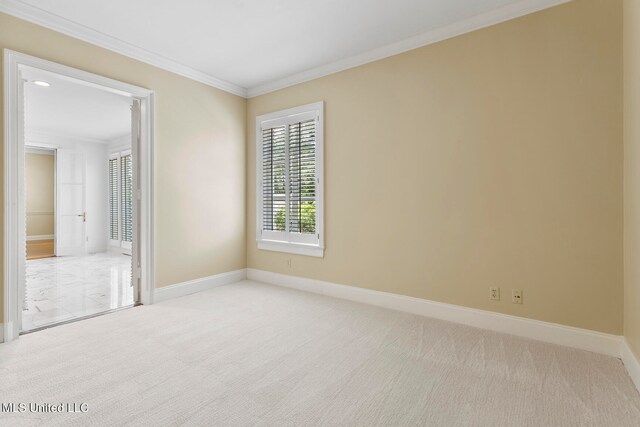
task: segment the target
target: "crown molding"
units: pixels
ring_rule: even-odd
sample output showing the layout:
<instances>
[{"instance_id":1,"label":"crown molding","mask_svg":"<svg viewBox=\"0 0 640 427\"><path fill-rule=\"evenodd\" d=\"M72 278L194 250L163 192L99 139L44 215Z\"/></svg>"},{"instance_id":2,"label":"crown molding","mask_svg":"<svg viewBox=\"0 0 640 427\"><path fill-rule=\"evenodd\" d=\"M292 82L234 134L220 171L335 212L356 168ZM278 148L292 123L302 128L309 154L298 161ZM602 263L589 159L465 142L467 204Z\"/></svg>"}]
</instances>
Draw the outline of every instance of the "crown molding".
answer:
<instances>
[{"instance_id":1,"label":"crown molding","mask_svg":"<svg viewBox=\"0 0 640 427\"><path fill-rule=\"evenodd\" d=\"M418 35L413 37L378 48L347 58L314 68L280 79L267 83L248 88L246 97L251 98L301 83L322 77L382 59L454 37L552 7L572 1L573 0L523 0L516 3L507 5Z\"/></svg>"},{"instance_id":2,"label":"crown molding","mask_svg":"<svg viewBox=\"0 0 640 427\"><path fill-rule=\"evenodd\" d=\"M110 145L113 144L131 144L131 132L129 132L114 138L112 138L107 141Z\"/></svg>"},{"instance_id":3,"label":"crown molding","mask_svg":"<svg viewBox=\"0 0 640 427\"><path fill-rule=\"evenodd\" d=\"M66 19L34 6L15 0L0 0L0 12L8 14L92 44L112 51L148 64L236 95L246 98L247 92L246 88L233 84L192 68L153 52L141 48L93 29Z\"/></svg>"},{"instance_id":4,"label":"crown molding","mask_svg":"<svg viewBox=\"0 0 640 427\"><path fill-rule=\"evenodd\" d=\"M263 84L247 88L225 81L162 56L56 15L18 0L0 0L0 11L109 50L185 77L242 97L250 98L366 64L483 28L572 1L573 0L523 0L420 34L416 36L337 61L314 68Z\"/></svg>"},{"instance_id":5,"label":"crown molding","mask_svg":"<svg viewBox=\"0 0 640 427\"><path fill-rule=\"evenodd\" d=\"M79 137L75 135L49 131L32 129L25 129L25 142L28 146L29 143L58 144L71 143L83 143L100 144L104 145L108 144L109 140L86 137Z\"/></svg>"}]
</instances>

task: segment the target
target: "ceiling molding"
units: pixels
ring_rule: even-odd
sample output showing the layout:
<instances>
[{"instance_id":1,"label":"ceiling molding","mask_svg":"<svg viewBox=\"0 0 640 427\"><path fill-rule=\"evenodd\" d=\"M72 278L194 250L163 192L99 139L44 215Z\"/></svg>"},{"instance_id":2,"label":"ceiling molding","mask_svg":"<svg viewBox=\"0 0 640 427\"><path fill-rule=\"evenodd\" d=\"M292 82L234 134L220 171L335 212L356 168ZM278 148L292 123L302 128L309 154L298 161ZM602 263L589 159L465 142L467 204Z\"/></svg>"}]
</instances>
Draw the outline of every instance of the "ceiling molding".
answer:
<instances>
[{"instance_id":1,"label":"ceiling molding","mask_svg":"<svg viewBox=\"0 0 640 427\"><path fill-rule=\"evenodd\" d=\"M158 54L146 50L46 11L18 0L0 0L0 11L19 18L101 47L154 66L242 97L251 98L379 60L496 24L568 2L573 0L523 0L420 34L416 36L359 54L247 89L243 87L220 79L182 64Z\"/></svg>"},{"instance_id":2,"label":"ceiling molding","mask_svg":"<svg viewBox=\"0 0 640 427\"><path fill-rule=\"evenodd\" d=\"M301 83L322 77L382 59L451 38L542 10L572 1L573 0L522 0L522 1L504 6L418 35L413 37L360 54L324 65L264 84L248 88L246 97L251 98Z\"/></svg>"},{"instance_id":3,"label":"ceiling molding","mask_svg":"<svg viewBox=\"0 0 640 427\"><path fill-rule=\"evenodd\" d=\"M120 136L113 138L109 139L108 142L110 145L113 144L131 144L132 140L131 139L131 131Z\"/></svg>"},{"instance_id":4,"label":"ceiling molding","mask_svg":"<svg viewBox=\"0 0 640 427\"><path fill-rule=\"evenodd\" d=\"M43 155L54 156L55 152L55 149L53 148L48 147L44 146L25 146L25 154L38 154Z\"/></svg>"},{"instance_id":5,"label":"ceiling molding","mask_svg":"<svg viewBox=\"0 0 640 427\"><path fill-rule=\"evenodd\" d=\"M25 129L25 144L34 143L60 144L69 143L81 143L100 144L104 145L108 144L109 140L86 137L81 137L74 135L47 131L45 130Z\"/></svg>"},{"instance_id":6,"label":"ceiling molding","mask_svg":"<svg viewBox=\"0 0 640 427\"><path fill-rule=\"evenodd\" d=\"M0 12L5 13L84 41L151 65L242 97L246 97L247 92L245 88L220 79L189 67L158 54L154 53L85 26L71 21L34 6L15 0L0 0Z\"/></svg>"}]
</instances>

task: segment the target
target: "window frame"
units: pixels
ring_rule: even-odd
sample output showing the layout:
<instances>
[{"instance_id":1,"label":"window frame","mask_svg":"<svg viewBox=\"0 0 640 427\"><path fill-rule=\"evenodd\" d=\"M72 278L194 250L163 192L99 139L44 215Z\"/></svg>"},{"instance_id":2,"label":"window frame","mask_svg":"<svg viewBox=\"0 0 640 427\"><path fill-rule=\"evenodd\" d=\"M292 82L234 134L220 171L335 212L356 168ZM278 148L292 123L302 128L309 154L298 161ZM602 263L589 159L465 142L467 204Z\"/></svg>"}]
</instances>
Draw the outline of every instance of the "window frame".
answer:
<instances>
[{"instance_id":1,"label":"window frame","mask_svg":"<svg viewBox=\"0 0 640 427\"><path fill-rule=\"evenodd\" d=\"M263 115L256 116L256 240L258 249L318 257L324 257L324 217L323 213L324 199L324 170L324 101L321 101ZM264 218L262 185L263 173L262 129L292 124L316 117L315 165L316 179L316 230L317 240L308 235L286 231L275 231L263 230L263 222ZM287 217L285 222L289 227L288 214L290 206L287 202L286 207ZM290 160L288 155L289 149L287 145L286 150L287 154L286 159L288 165ZM285 193L288 193L288 187Z\"/></svg>"}]
</instances>

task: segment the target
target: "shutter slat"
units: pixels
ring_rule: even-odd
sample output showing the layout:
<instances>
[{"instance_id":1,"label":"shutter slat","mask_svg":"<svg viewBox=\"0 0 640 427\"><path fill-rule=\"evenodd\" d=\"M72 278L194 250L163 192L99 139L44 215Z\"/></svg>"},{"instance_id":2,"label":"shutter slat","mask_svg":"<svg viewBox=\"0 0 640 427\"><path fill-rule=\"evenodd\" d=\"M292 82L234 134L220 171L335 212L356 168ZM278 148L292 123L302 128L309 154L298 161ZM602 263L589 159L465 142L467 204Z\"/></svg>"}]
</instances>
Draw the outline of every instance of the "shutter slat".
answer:
<instances>
[{"instance_id":1,"label":"shutter slat","mask_svg":"<svg viewBox=\"0 0 640 427\"><path fill-rule=\"evenodd\" d=\"M263 187L262 191L263 203L263 230L284 231L285 227L286 210L285 195L286 182L285 171L286 167L285 126L263 130L263 155L262 159L263 167Z\"/></svg>"},{"instance_id":2,"label":"shutter slat","mask_svg":"<svg viewBox=\"0 0 640 427\"><path fill-rule=\"evenodd\" d=\"M109 204L110 226L109 236L111 240L119 240L118 213L118 165L117 158L109 159L108 169L109 167Z\"/></svg>"},{"instance_id":3,"label":"shutter slat","mask_svg":"<svg viewBox=\"0 0 640 427\"><path fill-rule=\"evenodd\" d=\"M316 214L315 187L316 183L315 120L304 121L289 126L289 164L290 186L289 221L289 230L298 233L315 233L316 227Z\"/></svg>"},{"instance_id":4,"label":"shutter slat","mask_svg":"<svg viewBox=\"0 0 640 427\"><path fill-rule=\"evenodd\" d=\"M122 223L122 240L126 242L132 242L132 216L133 212L132 175L132 167L131 154L120 157L121 174L121 201Z\"/></svg>"}]
</instances>

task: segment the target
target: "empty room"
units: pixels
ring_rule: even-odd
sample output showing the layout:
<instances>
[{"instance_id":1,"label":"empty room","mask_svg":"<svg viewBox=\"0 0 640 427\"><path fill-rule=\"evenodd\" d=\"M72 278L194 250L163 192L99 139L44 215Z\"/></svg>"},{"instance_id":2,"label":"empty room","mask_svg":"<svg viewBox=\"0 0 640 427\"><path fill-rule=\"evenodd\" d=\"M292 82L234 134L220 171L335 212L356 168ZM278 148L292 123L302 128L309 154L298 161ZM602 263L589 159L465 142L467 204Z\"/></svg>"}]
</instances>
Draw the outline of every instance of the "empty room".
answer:
<instances>
[{"instance_id":1,"label":"empty room","mask_svg":"<svg viewBox=\"0 0 640 427\"><path fill-rule=\"evenodd\" d=\"M246 1L0 0L3 233L0 293L0 425L313 426L640 426L640 0L548 0Z\"/></svg>"}]
</instances>

